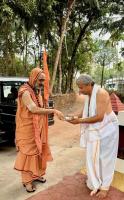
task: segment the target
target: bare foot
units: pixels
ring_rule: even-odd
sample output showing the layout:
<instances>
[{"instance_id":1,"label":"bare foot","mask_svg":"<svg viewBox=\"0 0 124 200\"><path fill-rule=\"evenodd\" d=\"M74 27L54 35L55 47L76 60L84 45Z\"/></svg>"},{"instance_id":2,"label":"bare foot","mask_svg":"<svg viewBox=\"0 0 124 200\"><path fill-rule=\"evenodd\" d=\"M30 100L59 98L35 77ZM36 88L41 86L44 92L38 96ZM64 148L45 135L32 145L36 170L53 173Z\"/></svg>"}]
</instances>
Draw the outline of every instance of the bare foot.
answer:
<instances>
[{"instance_id":1,"label":"bare foot","mask_svg":"<svg viewBox=\"0 0 124 200\"><path fill-rule=\"evenodd\" d=\"M107 197L108 191L109 190L100 190L97 194L96 196L100 199L103 199Z\"/></svg>"},{"instance_id":2,"label":"bare foot","mask_svg":"<svg viewBox=\"0 0 124 200\"><path fill-rule=\"evenodd\" d=\"M92 196L96 194L98 190L96 189L92 191L91 190L90 196Z\"/></svg>"},{"instance_id":3,"label":"bare foot","mask_svg":"<svg viewBox=\"0 0 124 200\"><path fill-rule=\"evenodd\" d=\"M80 171L82 174L87 175L87 172L86 167L82 167Z\"/></svg>"}]
</instances>

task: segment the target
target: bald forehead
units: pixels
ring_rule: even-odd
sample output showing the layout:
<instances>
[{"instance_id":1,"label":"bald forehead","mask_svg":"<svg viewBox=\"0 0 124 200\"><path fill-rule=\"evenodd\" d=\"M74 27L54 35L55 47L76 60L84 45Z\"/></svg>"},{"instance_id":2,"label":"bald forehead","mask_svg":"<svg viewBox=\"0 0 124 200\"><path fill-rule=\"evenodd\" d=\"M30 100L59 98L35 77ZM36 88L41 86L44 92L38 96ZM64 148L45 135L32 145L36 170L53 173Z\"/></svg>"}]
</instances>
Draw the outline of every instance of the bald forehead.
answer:
<instances>
[{"instance_id":1,"label":"bald forehead","mask_svg":"<svg viewBox=\"0 0 124 200\"><path fill-rule=\"evenodd\" d=\"M44 73L40 73L38 77L38 79L42 79L45 80L45 78L46 78Z\"/></svg>"}]
</instances>

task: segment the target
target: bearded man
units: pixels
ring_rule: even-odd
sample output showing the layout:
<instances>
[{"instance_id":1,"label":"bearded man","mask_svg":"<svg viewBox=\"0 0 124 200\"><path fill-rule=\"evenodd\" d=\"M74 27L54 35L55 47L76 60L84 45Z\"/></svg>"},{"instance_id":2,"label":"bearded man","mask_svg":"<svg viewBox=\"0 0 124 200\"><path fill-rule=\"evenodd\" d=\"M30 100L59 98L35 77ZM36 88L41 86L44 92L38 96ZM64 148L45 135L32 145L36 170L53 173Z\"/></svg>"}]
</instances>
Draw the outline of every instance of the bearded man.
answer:
<instances>
[{"instance_id":1,"label":"bearded man","mask_svg":"<svg viewBox=\"0 0 124 200\"><path fill-rule=\"evenodd\" d=\"M48 141L48 114L53 113L58 116L59 119L63 118L63 114L59 111L55 109L51 109L47 108L44 104L44 100L41 94L41 88L45 79L45 75L40 68L36 67L30 72L29 82L21 86L18 93L18 98L16 118L16 137L15 141L18 152L14 168L21 172L22 181L23 185L26 189L27 192L33 192L37 189L32 181L37 180L43 183L46 181L44 177L47 165L47 161L51 161L52 157L49 146Z\"/></svg>"}]
</instances>

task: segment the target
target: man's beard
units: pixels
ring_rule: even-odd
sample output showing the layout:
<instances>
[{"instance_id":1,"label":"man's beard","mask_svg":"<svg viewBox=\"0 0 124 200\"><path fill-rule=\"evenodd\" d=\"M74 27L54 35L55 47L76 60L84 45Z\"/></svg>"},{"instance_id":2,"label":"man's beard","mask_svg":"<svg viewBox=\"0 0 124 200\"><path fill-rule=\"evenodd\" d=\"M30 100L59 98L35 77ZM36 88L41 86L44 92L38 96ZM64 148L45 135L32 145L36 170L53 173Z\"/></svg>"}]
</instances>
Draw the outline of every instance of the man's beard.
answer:
<instances>
[{"instance_id":1,"label":"man's beard","mask_svg":"<svg viewBox=\"0 0 124 200\"><path fill-rule=\"evenodd\" d=\"M36 95L38 95L40 91L42 93L44 90L44 85L42 84L38 85L35 85L34 87L34 91Z\"/></svg>"}]
</instances>

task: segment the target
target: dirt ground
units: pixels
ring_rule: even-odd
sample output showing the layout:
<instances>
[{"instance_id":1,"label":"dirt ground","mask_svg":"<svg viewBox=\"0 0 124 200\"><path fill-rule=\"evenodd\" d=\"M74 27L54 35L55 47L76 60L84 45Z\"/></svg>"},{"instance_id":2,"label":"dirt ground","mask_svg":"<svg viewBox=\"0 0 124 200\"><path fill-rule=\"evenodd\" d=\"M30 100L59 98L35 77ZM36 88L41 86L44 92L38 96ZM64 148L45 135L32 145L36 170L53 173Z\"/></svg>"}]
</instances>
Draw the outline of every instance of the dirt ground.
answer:
<instances>
[{"instance_id":1,"label":"dirt ground","mask_svg":"<svg viewBox=\"0 0 124 200\"><path fill-rule=\"evenodd\" d=\"M46 174L47 182L44 184L38 183L37 186L37 190L35 193L43 190L47 188L50 186L55 184L62 180L64 176L73 174L80 171L81 168L84 163L85 157L83 150L79 147L80 130L79 125L72 125L67 122L58 120L59 119L55 118L55 123L54 125L49 127L49 141L54 160L53 161L48 163L47 173ZM14 147L1 147L0 150L0 200L24 200L31 196L32 196L32 194L28 194L22 186L21 181L20 173L16 171L13 169L14 163L16 156L16 151Z\"/></svg>"}]
</instances>

